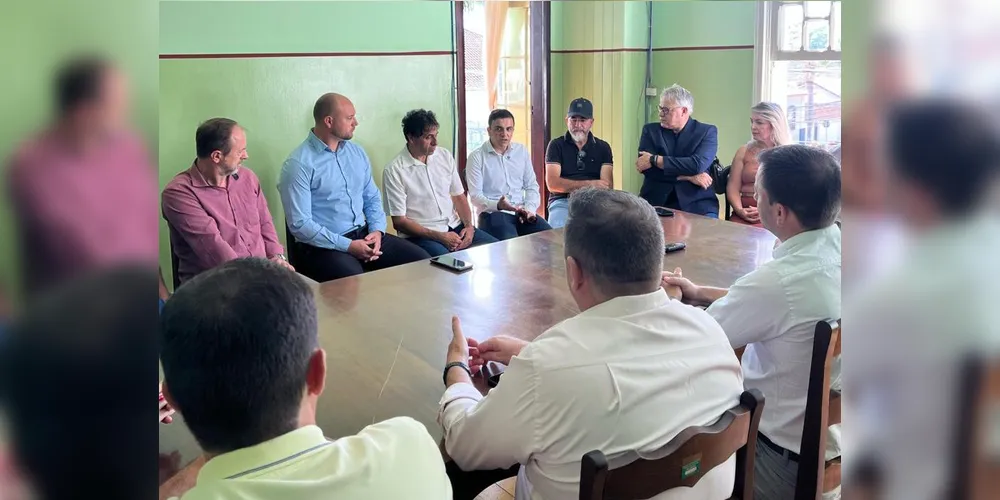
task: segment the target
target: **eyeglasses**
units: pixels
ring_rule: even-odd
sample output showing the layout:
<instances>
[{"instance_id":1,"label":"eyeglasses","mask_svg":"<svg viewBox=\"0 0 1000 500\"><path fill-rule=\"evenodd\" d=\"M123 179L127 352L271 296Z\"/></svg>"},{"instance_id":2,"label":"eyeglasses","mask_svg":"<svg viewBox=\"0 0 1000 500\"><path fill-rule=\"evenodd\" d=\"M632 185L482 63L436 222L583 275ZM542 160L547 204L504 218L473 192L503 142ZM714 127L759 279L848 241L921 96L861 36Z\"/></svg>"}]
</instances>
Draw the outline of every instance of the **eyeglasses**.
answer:
<instances>
[{"instance_id":1,"label":"eyeglasses","mask_svg":"<svg viewBox=\"0 0 1000 500\"><path fill-rule=\"evenodd\" d=\"M666 115L670 113L674 108L666 107L662 106L658 106L659 112L662 115Z\"/></svg>"},{"instance_id":2,"label":"eyeglasses","mask_svg":"<svg viewBox=\"0 0 1000 500\"><path fill-rule=\"evenodd\" d=\"M584 157L585 159L586 155L585 151L581 150L579 152L578 150L577 161L577 166L578 170L583 170L585 166L584 161Z\"/></svg>"}]
</instances>

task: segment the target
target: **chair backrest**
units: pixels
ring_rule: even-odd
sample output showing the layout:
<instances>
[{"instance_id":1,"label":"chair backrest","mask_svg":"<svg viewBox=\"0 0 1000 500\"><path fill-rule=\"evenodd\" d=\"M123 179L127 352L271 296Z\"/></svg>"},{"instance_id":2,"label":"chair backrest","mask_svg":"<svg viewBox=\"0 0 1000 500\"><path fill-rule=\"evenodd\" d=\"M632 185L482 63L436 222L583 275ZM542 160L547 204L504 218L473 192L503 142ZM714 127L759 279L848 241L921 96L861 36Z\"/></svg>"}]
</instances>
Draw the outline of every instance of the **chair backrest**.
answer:
<instances>
[{"instance_id":1,"label":"chair backrest","mask_svg":"<svg viewBox=\"0 0 1000 500\"><path fill-rule=\"evenodd\" d=\"M827 425L830 426L842 423L841 412L841 408L842 398L840 393L831 389L829 392L828 409L827 413L828 417ZM831 361L841 356L842 345L841 336L838 328Z\"/></svg>"},{"instance_id":2,"label":"chair backrest","mask_svg":"<svg viewBox=\"0 0 1000 500\"><path fill-rule=\"evenodd\" d=\"M839 321L819 321L815 330L808 387L805 415L799 453L798 470L795 491L795 500L815 500L823 496L827 428L830 424L830 380L832 363L840 345L840 328Z\"/></svg>"},{"instance_id":3,"label":"chair backrest","mask_svg":"<svg viewBox=\"0 0 1000 500\"><path fill-rule=\"evenodd\" d=\"M995 423L1000 410L1000 358L975 355L965 360L961 373L955 432L955 455L952 461L951 498L978 500L995 498L1000 489L1000 456L996 455L1000 449L1000 432Z\"/></svg>"},{"instance_id":4,"label":"chair backrest","mask_svg":"<svg viewBox=\"0 0 1000 500\"><path fill-rule=\"evenodd\" d=\"M286 241L285 248L288 261L291 266L298 268L298 250L296 247L297 243L286 222L284 225L285 229Z\"/></svg>"},{"instance_id":5,"label":"chair backrest","mask_svg":"<svg viewBox=\"0 0 1000 500\"><path fill-rule=\"evenodd\" d=\"M691 427L684 430L663 447L622 467L610 469L605 455L600 451L592 451L583 456L581 467L580 500L625 499L646 499L671 489L681 487L693 487L704 475L736 454L737 466L734 494L736 499L752 499L754 458L757 431L765 397L755 388L741 394L740 404L726 411L714 424L704 427Z\"/></svg>"},{"instance_id":6,"label":"chair backrest","mask_svg":"<svg viewBox=\"0 0 1000 500\"><path fill-rule=\"evenodd\" d=\"M173 290L175 293L180 285L180 279L178 274L179 260L174 250L174 244L175 232L168 222L169 245L171 261L172 280Z\"/></svg>"}]
</instances>

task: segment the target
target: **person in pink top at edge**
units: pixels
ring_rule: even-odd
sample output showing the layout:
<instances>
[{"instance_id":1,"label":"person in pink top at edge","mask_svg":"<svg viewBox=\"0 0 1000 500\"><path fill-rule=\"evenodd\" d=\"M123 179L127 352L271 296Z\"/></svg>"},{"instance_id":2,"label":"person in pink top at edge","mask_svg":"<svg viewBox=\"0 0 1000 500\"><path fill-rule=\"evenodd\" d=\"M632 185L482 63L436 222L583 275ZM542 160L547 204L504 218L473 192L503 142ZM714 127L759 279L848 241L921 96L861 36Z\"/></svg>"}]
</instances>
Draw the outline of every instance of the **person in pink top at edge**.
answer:
<instances>
[{"instance_id":1,"label":"person in pink top at edge","mask_svg":"<svg viewBox=\"0 0 1000 500\"><path fill-rule=\"evenodd\" d=\"M7 181L16 231L12 236L20 247L23 290L27 298L93 269L124 263L146 263L155 267L158 257L158 238L156 212L156 172L144 144L129 126L129 91L127 76L109 60L91 56L71 58L56 70L53 90L54 116L46 127L22 143L8 160Z\"/></svg>"}]
</instances>

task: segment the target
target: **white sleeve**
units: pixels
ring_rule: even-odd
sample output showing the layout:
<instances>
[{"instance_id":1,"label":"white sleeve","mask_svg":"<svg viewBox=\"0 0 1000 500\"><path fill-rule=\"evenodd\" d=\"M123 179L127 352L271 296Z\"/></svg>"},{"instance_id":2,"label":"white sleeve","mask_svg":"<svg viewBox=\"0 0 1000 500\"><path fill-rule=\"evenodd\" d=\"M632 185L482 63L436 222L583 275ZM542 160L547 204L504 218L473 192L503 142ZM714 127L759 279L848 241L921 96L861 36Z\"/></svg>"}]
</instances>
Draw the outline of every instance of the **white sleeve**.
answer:
<instances>
[{"instance_id":1,"label":"white sleeve","mask_svg":"<svg viewBox=\"0 0 1000 500\"><path fill-rule=\"evenodd\" d=\"M497 200L491 200L483 192L485 158L480 149L477 149L469 156L466 167L466 179L472 203L479 213L487 213L497 211Z\"/></svg>"},{"instance_id":2,"label":"white sleeve","mask_svg":"<svg viewBox=\"0 0 1000 500\"><path fill-rule=\"evenodd\" d=\"M396 170L391 163L384 169L383 176L383 188L388 208L389 216L406 216L406 194L405 189Z\"/></svg>"},{"instance_id":3,"label":"white sleeve","mask_svg":"<svg viewBox=\"0 0 1000 500\"><path fill-rule=\"evenodd\" d=\"M750 273L737 280L725 296L716 301L705 310L722 326L734 349L746 346L751 343L763 341L782 333L778 327L783 323L784 316L790 313L789 305L778 277L771 269L764 267Z\"/></svg>"},{"instance_id":4,"label":"white sleeve","mask_svg":"<svg viewBox=\"0 0 1000 500\"><path fill-rule=\"evenodd\" d=\"M459 467L465 470L475 470L505 468L520 463L525 463L534 449L535 424L533 414L537 380L531 363L515 356L505 371L500 383L484 398L472 384L455 384L448 388L441 400L438 420L443 426L446 451Z\"/></svg>"}]
</instances>

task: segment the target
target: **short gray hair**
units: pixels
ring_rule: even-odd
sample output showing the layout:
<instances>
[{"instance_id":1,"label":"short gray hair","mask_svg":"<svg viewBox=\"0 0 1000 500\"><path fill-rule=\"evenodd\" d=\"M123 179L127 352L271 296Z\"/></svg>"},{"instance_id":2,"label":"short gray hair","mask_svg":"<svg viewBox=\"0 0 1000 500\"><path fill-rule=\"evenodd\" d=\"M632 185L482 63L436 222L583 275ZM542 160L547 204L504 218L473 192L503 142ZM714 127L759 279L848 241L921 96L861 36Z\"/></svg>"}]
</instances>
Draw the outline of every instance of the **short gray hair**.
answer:
<instances>
[{"instance_id":1,"label":"short gray hair","mask_svg":"<svg viewBox=\"0 0 1000 500\"><path fill-rule=\"evenodd\" d=\"M621 191L586 188L574 192L570 198L568 222L565 227L565 255L574 258L585 272L593 278L601 291L611 296L628 295L654 291L650 287L660 283L664 250L664 235L662 225L652 206L646 201L633 194Z\"/></svg>"},{"instance_id":2,"label":"short gray hair","mask_svg":"<svg viewBox=\"0 0 1000 500\"><path fill-rule=\"evenodd\" d=\"M673 102L680 106L688 108L689 114L693 114L694 108L694 100L692 94L686 89L675 83L669 87L665 88L661 94L660 98L661 102L665 99L669 102Z\"/></svg>"}]
</instances>

